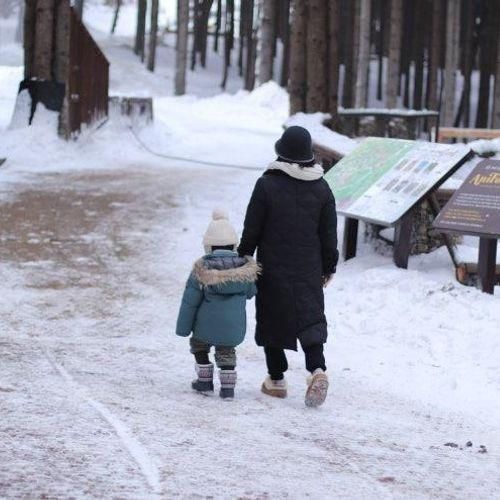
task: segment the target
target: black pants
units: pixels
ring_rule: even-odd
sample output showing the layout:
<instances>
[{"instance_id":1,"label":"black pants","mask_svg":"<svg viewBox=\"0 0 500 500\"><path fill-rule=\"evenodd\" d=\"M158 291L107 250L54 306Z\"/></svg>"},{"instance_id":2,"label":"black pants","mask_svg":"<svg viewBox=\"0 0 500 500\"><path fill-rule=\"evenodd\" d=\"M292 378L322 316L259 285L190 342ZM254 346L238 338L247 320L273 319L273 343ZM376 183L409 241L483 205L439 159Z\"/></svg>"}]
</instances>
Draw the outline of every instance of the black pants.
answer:
<instances>
[{"instance_id":1,"label":"black pants","mask_svg":"<svg viewBox=\"0 0 500 500\"><path fill-rule=\"evenodd\" d=\"M272 380L280 380L284 378L284 373L288 368L288 364L285 352L283 349L271 347L264 347L268 372ZM325 360L323 350L323 344L317 344L304 348L303 348L305 356L306 368L311 373L320 368L326 372Z\"/></svg>"}]
</instances>

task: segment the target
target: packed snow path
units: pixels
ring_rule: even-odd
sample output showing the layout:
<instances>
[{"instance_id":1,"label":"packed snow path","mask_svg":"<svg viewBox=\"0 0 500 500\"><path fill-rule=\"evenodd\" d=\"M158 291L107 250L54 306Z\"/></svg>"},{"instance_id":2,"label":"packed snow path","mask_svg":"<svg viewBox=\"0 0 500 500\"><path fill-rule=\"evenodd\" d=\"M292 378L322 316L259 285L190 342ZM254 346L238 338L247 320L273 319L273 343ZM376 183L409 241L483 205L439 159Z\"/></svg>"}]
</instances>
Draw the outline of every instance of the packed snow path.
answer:
<instances>
[{"instance_id":1,"label":"packed snow path","mask_svg":"<svg viewBox=\"0 0 500 500\"><path fill-rule=\"evenodd\" d=\"M39 175L2 187L0 206L0 497L193 498L495 498L500 490L500 397L498 299L455 285L444 252L412 260L411 271L396 270L389 259L361 251L362 257L340 267L332 287L327 292L328 316L333 334L327 348L332 390L325 406L315 411L304 407L305 376L301 354L290 354L290 398L276 401L258 392L265 371L262 352L253 345L253 306L249 306L249 333L239 352L237 398L232 403L193 394L189 386L194 371L187 341L174 336L177 307L191 264L201 251L201 236L215 204L226 206L239 227L257 173L221 169L153 168L130 167L122 170Z\"/></svg>"}]
</instances>

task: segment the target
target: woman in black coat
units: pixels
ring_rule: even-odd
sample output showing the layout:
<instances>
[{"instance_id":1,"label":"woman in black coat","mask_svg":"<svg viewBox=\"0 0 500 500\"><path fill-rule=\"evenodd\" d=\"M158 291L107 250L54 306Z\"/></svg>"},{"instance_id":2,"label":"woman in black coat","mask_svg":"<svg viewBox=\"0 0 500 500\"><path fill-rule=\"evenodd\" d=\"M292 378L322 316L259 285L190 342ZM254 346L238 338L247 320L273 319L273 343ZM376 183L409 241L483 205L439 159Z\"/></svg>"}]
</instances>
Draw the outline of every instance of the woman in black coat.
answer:
<instances>
[{"instance_id":1,"label":"woman in black coat","mask_svg":"<svg viewBox=\"0 0 500 500\"><path fill-rule=\"evenodd\" d=\"M269 375L263 384L262 391L272 396L286 397L287 389L284 374L288 367L284 349L297 350L297 339L305 353L306 367L310 374L305 402L309 406L317 406L325 400L328 384L323 348L327 338L327 324L324 312L324 300L323 289L335 272L338 259L337 242L337 222L334 196L323 176L323 169L314 163L311 137L308 131L301 127L289 127L275 146L279 160L272 163L256 184L247 209L242 238L238 251L241 256L253 255L257 248L257 258L262 267L262 274L258 281L256 341L258 345L264 347Z\"/></svg>"}]
</instances>

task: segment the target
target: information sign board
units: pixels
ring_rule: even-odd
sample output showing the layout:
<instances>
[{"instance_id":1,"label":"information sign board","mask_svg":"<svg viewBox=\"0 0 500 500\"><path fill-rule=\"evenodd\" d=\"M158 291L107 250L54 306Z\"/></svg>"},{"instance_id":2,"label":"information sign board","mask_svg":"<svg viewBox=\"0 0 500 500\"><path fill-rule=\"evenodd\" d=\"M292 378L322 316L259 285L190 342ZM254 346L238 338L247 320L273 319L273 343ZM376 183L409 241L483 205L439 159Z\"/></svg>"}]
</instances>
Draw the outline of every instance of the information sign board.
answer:
<instances>
[{"instance_id":1,"label":"information sign board","mask_svg":"<svg viewBox=\"0 0 500 500\"><path fill-rule=\"evenodd\" d=\"M338 212L348 217L390 226L394 224L431 190L441 183L459 167L470 153L470 148L460 144L443 144L396 139L380 138L367 138L352 152L335 165L325 176L336 198Z\"/></svg>"},{"instance_id":2,"label":"information sign board","mask_svg":"<svg viewBox=\"0 0 500 500\"><path fill-rule=\"evenodd\" d=\"M500 237L500 160L484 160L478 164L442 210L436 219L434 225L437 229L448 231L487 237Z\"/></svg>"}]
</instances>

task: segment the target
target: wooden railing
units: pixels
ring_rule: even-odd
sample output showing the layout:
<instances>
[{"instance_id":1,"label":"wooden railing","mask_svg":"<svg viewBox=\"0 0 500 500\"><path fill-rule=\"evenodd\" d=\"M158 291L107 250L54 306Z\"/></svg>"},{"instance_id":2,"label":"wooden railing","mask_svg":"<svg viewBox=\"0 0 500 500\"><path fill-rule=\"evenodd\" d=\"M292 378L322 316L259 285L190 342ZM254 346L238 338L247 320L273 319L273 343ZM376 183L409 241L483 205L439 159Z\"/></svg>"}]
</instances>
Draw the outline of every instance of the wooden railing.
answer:
<instances>
[{"instance_id":1,"label":"wooden railing","mask_svg":"<svg viewBox=\"0 0 500 500\"><path fill-rule=\"evenodd\" d=\"M469 139L473 140L484 139L494 139L500 137L500 130L496 129L472 128L443 127L442 127L440 127L437 136L437 142L444 142L452 140L460 140Z\"/></svg>"}]
</instances>

